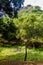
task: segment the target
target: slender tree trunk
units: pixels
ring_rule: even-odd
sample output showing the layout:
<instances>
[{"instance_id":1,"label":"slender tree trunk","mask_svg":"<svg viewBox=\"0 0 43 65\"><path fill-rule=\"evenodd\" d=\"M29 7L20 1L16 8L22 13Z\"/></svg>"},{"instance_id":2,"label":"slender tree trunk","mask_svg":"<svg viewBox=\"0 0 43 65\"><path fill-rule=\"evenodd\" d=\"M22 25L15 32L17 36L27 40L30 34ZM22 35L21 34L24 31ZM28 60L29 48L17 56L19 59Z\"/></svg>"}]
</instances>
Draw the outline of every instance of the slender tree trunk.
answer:
<instances>
[{"instance_id":1,"label":"slender tree trunk","mask_svg":"<svg viewBox=\"0 0 43 65\"><path fill-rule=\"evenodd\" d=\"M29 38L25 44L25 54L24 61L28 60L27 59L27 52L28 44L30 43L30 39Z\"/></svg>"},{"instance_id":2,"label":"slender tree trunk","mask_svg":"<svg viewBox=\"0 0 43 65\"><path fill-rule=\"evenodd\" d=\"M25 56L24 61L28 60L27 59L27 47L25 45Z\"/></svg>"}]
</instances>

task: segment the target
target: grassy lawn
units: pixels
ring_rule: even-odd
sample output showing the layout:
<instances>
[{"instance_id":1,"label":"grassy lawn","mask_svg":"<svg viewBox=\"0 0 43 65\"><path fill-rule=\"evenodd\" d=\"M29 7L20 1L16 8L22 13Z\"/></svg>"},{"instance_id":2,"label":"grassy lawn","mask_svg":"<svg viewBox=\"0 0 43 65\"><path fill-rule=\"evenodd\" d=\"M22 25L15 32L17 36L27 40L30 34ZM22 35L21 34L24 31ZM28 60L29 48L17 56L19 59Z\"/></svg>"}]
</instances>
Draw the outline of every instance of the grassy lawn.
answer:
<instances>
[{"instance_id":1,"label":"grassy lawn","mask_svg":"<svg viewBox=\"0 0 43 65\"><path fill-rule=\"evenodd\" d=\"M24 56L25 52L25 47L21 47L17 46L19 47L0 47L0 61L7 60L11 60L13 61L22 60L23 62L24 58L25 54ZM27 61L43 61L43 49L39 48L41 49L29 49L29 47L27 51L28 51L27 57Z\"/></svg>"}]
</instances>

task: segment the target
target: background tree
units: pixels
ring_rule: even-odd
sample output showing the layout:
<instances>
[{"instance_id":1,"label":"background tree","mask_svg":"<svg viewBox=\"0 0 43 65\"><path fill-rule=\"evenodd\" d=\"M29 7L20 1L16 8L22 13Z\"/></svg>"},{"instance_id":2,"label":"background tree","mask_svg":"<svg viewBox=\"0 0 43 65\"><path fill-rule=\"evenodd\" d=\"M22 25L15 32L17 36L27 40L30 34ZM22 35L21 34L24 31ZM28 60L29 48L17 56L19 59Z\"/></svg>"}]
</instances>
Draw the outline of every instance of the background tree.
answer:
<instances>
[{"instance_id":1,"label":"background tree","mask_svg":"<svg viewBox=\"0 0 43 65\"><path fill-rule=\"evenodd\" d=\"M5 0L7 1L3 0L0 0L0 11L2 8L5 12L7 14L11 17L13 14L16 18L17 12L21 7L22 3L23 5L24 0Z\"/></svg>"}]
</instances>

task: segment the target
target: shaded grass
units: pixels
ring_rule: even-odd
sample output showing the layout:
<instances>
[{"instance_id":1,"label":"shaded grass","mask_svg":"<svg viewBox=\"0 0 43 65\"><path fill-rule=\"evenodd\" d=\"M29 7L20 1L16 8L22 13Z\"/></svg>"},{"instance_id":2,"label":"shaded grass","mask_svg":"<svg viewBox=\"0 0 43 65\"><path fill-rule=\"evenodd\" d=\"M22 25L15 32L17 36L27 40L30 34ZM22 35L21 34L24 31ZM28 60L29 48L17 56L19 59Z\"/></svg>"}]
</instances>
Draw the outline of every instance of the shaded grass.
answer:
<instances>
[{"instance_id":1,"label":"shaded grass","mask_svg":"<svg viewBox=\"0 0 43 65\"><path fill-rule=\"evenodd\" d=\"M20 48L22 47L9 47L11 48L7 47L0 47L0 61L6 60L4 61L8 60L17 61L17 60L24 61L25 51L25 47ZM42 48L38 49L28 49L27 60L28 61L43 61L43 48L41 49Z\"/></svg>"},{"instance_id":2,"label":"shaded grass","mask_svg":"<svg viewBox=\"0 0 43 65\"><path fill-rule=\"evenodd\" d=\"M27 59L27 60L32 61L43 61L43 55L38 53L28 53L27 56L28 54Z\"/></svg>"}]
</instances>

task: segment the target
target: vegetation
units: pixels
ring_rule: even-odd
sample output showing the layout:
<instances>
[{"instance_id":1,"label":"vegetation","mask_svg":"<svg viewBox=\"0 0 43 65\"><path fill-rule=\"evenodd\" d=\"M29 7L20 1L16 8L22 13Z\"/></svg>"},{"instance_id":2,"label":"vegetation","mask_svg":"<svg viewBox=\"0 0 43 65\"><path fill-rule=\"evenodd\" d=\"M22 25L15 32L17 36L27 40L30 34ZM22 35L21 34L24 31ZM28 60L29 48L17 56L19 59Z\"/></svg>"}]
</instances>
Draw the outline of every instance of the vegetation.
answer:
<instances>
[{"instance_id":1,"label":"vegetation","mask_svg":"<svg viewBox=\"0 0 43 65\"><path fill-rule=\"evenodd\" d=\"M0 0L0 10L2 10L6 13L3 14L6 14L10 17L14 16L12 17L17 17L17 12L21 7L22 3L23 5L24 0L5 0L7 1L3 0Z\"/></svg>"},{"instance_id":2,"label":"vegetation","mask_svg":"<svg viewBox=\"0 0 43 65\"><path fill-rule=\"evenodd\" d=\"M16 47L18 46L15 47L0 47L0 61L4 61L8 60L13 61L24 61L24 57L25 51L24 52L25 48L23 45L22 47L20 46ZM42 61L43 63L43 48L35 49L30 49L28 48L27 61Z\"/></svg>"},{"instance_id":3,"label":"vegetation","mask_svg":"<svg viewBox=\"0 0 43 65\"><path fill-rule=\"evenodd\" d=\"M33 6L30 6L26 8L23 8L20 10L18 11L18 18L10 18L10 17L5 17L5 16L3 18L0 19L0 46L14 46L17 45L17 46L25 46L25 57L23 57L25 61L27 58L28 57L28 46L29 48L40 48L41 47L42 48L43 47L43 11L40 9L40 7L36 6L34 8ZM43 53L39 56L38 58L36 57L36 59L40 60L38 59L40 57L41 60L41 57L40 56L41 56ZM29 52L29 54L31 54L32 51L31 52ZM24 53L23 53L24 51L22 52L24 56ZM35 55L38 56L37 53ZM34 52L32 56L34 55ZM35 59L34 57L36 56L33 57ZM31 59L32 60L32 58ZM30 56L30 55L29 55ZM43 57L43 56L42 56ZM30 59L30 58L29 59ZM16 59L17 60L17 59ZM43 59L42 60L43 60Z\"/></svg>"}]
</instances>

